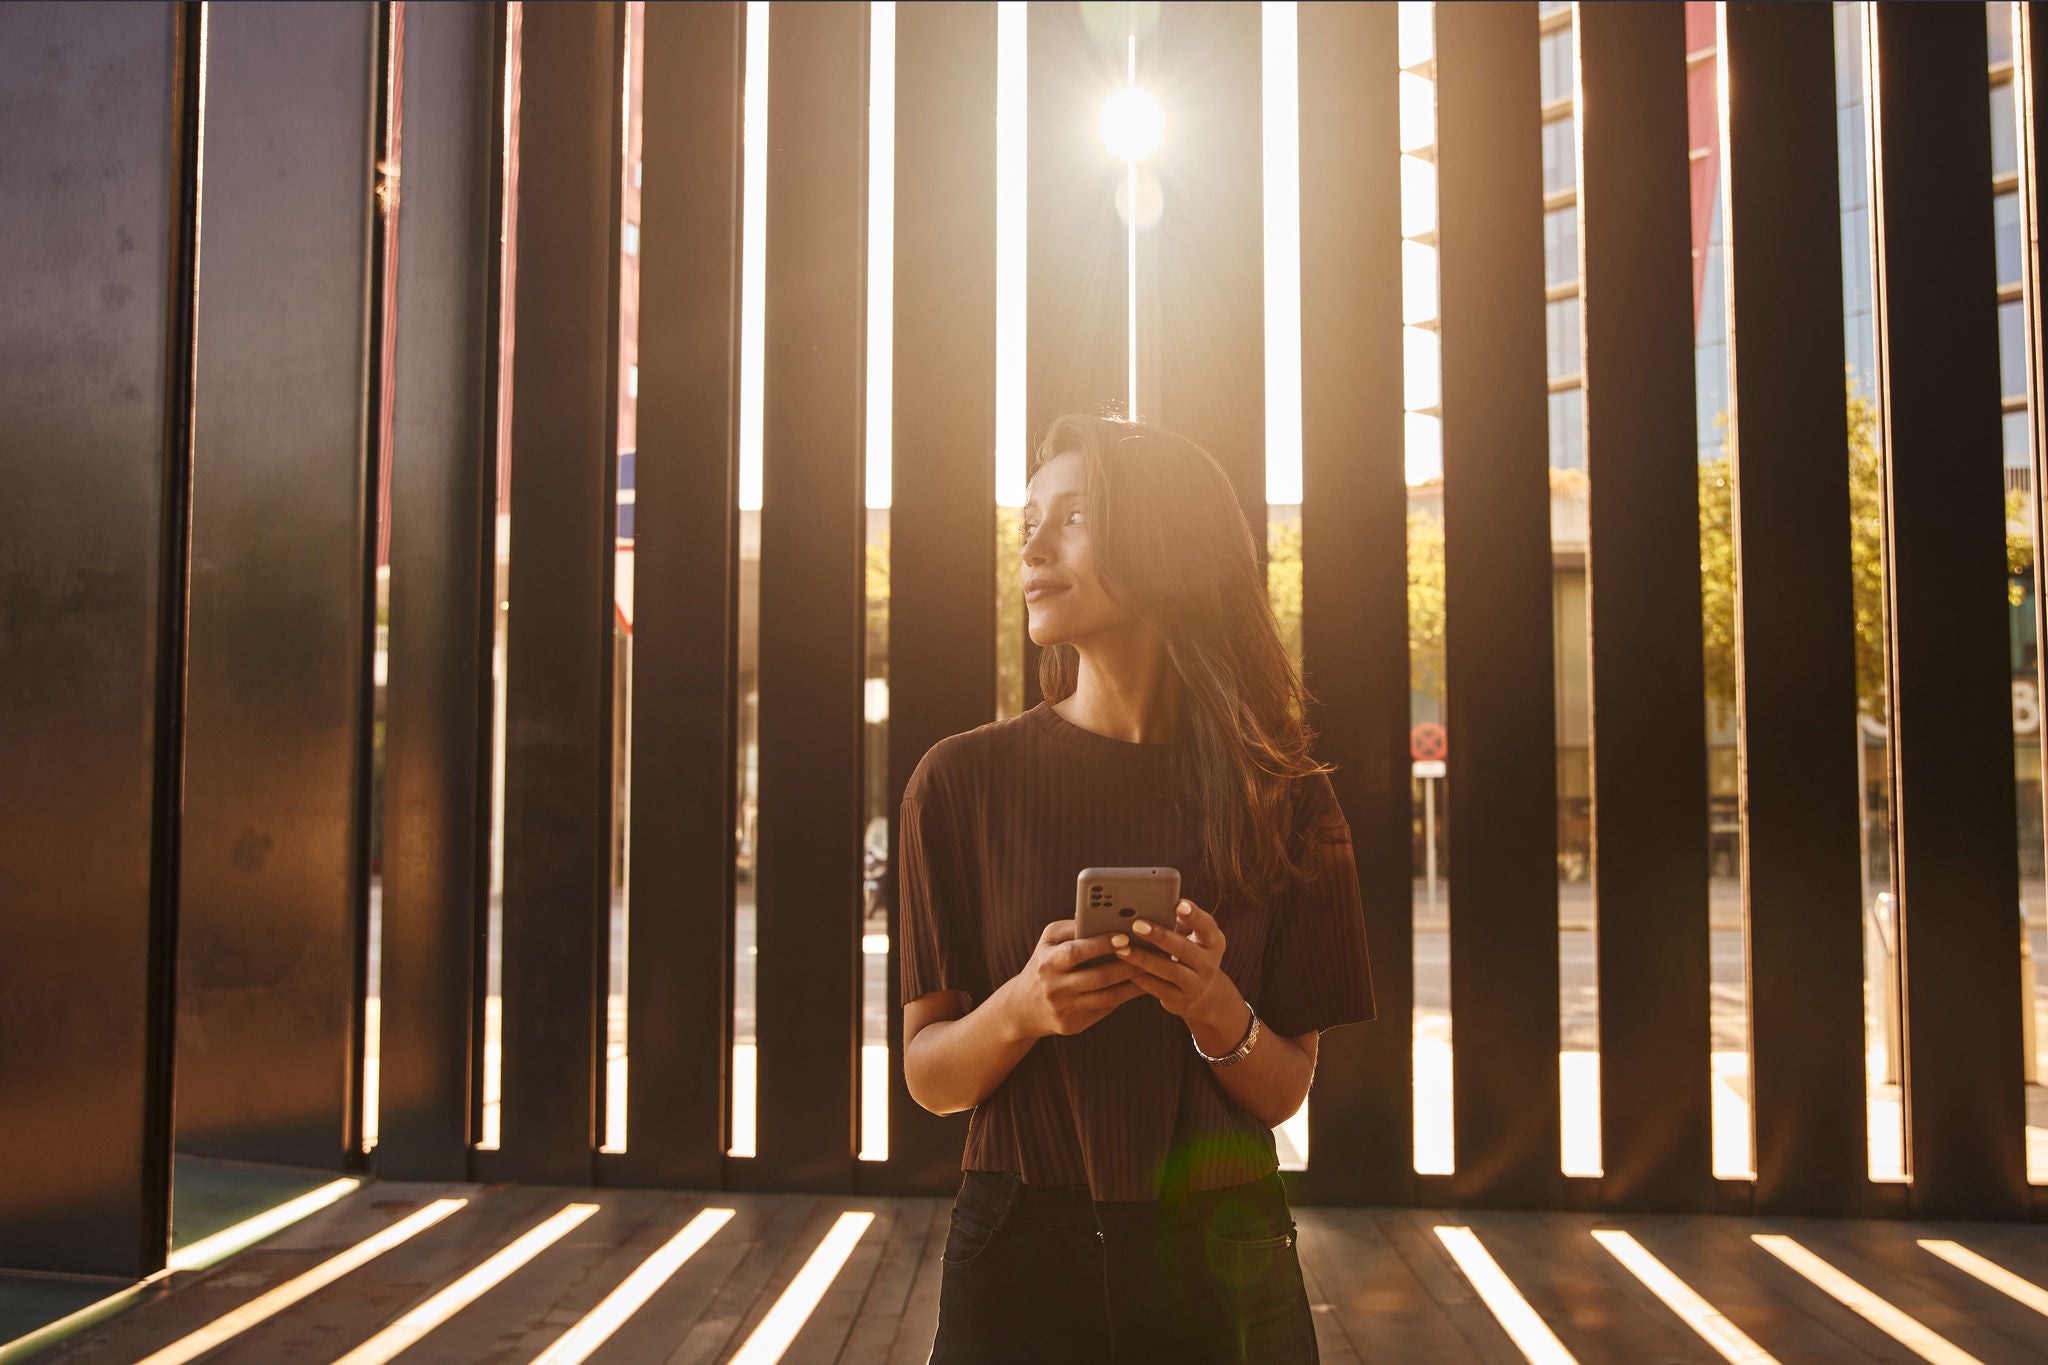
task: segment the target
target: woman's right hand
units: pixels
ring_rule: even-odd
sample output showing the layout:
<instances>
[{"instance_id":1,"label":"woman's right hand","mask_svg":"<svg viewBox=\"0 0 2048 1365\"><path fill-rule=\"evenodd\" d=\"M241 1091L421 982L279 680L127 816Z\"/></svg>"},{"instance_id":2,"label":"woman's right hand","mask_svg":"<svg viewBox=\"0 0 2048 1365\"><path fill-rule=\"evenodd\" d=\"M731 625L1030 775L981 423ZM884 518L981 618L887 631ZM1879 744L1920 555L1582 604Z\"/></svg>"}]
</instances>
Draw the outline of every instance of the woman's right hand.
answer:
<instances>
[{"instance_id":1,"label":"woman's right hand","mask_svg":"<svg viewBox=\"0 0 2048 1365\"><path fill-rule=\"evenodd\" d=\"M1113 955L1116 948L1129 944L1129 936L1121 933L1076 938L1074 922L1069 918L1051 921L1042 932L1029 961L1008 984L1014 994L1014 1014L1020 1030L1026 1038L1079 1034L1121 1005L1145 992L1132 980L1141 969ZM1097 959L1108 959L1089 967Z\"/></svg>"},{"instance_id":2,"label":"woman's right hand","mask_svg":"<svg viewBox=\"0 0 2048 1365\"><path fill-rule=\"evenodd\" d=\"M1077 940L1071 919L1047 924L1025 966L977 1004L958 991L931 991L904 1006L904 1076L913 1099L935 1115L970 1110L988 1098L1043 1036L1079 1034L1143 991L1135 979L1140 969L1113 954L1124 934L1103 934Z\"/></svg>"}]
</instances>

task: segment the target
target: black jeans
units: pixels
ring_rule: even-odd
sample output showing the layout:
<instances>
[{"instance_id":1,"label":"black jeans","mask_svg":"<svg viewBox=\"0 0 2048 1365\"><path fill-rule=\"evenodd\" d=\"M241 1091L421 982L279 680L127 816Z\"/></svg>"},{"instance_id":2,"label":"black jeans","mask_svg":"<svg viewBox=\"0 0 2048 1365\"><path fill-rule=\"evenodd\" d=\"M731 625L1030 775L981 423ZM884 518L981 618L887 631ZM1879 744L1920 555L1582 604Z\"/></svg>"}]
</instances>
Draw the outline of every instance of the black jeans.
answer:
<instances>
[{"instance_id":1,"label":"black jeans","mask_svg":"<svg viewBox=\"0 0 2048 1365\"><path fill-rule=\"evenodd\" d=\"M1025 1186L1014 1173L966 1171L955 1205L944 1255L934 1365L956 1362L1251 1362L1280 1365L1318 1361L1312 1318L1298 1260L1295 1227L1277 1174L1251 1183L1138 1203L1092 1201L1085 1188Z\"/></svg>"}]
</instances>

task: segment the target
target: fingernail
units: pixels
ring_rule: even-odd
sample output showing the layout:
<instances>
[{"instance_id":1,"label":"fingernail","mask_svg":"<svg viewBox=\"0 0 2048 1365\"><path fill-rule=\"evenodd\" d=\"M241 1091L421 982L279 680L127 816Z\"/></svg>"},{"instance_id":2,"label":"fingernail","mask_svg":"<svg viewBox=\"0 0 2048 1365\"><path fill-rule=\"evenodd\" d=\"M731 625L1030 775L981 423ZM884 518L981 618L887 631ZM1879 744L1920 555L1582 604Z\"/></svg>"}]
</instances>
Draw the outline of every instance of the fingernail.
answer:
<instances>
[{"instance_id":1,"label":"fingernail","mask_svg":"<svg viewBox=\"0 0 2048 1365\"><path fill-rule=\"evenodd\" d=\"M1185 901L1177 902L1176 911L1178 915L1185 916L1190 913L1191 909L1190 904Z\"/></svg>"},{"instance_id":2,"label":"fingernail","mask_svg":"<svg viewBox=\"0 0 2048 1365\"><path fill-rule=\"evenodd\" d=\"M1129 936L1119 933L1112 936L1111 942L1113 947L1124 947L1128 945L1130 941Z\"/></svg>"},{"instance_id":3,"label":"fingernail","mask_svg":"<svg viewBox=\"0 0 2048 1365\"><path fill-rule=\"evenodd\" d=\"M1149 935L1152 931L1152 927L1148 921L1138 920L1133 925L1135 932Z\"/></svg>"},{"instance_id":4,"label":"fingernail","mask_svg":"<svg viewBox=\"0 0 2048 1365\"><path fill-rule=\"evenodd\" d=\"M1120 957L1128 957L1130 950L1127 946L1116 949L1116 955Z\"/></svg>"}]
</instances>

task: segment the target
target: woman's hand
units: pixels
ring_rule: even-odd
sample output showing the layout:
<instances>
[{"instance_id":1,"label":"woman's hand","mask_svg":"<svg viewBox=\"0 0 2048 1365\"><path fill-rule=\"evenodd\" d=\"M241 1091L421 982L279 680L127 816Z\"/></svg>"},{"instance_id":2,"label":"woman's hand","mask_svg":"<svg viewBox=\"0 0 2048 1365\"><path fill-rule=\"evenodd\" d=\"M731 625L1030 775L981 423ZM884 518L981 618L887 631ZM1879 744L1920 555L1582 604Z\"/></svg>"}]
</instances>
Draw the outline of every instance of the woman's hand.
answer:
<instances>
[{"instance_id":1,"label":"woman's hand","mask_svg":"<svg viewBox=\"0 0 2048 1365\"><path fill-rule=\"evenodd\" d=\"M1249 1021L1249 1010L1239 990L1220 969L1226 940L1212 915L1185 898L1176 905L1177 931L1164 930L1143 919L1133 920L1132 931L1162 952L1146 952L1135 946L1115 948L1118 957L1138 968L1135 984L1159 1000L1164 1009L1184 1019L1197 1041L1211 1054L1226 1052L1238 1044Z\"/></svg>"},{"instance_id":2,"label":"woman's hand","mask_svg":"<svg viewBox=\"0 0 2048 1365\"><path fill-rule=\"evenodd\" d=\"M1079 1034L1142 992L1132 979L1137 969L1111 955L1130 941L1122 932L1077 939L1072 919L1048 923L1023 969L1000 984L978 1007L954 990L929 992L904 1007L904 1077L913 1098L931 1113L948 1114L974 1108L991 1096L1043 1036Z\"/></svg>"},{"instance_id":3,"label":"woman's hand","mask_svg":"<svg viewBox=\"0 0 2048 1365\"><path fill-rule=\"evenodd\" d=\"M1082 965L1127 949L1128 937L1120 933L1076 938L1072 919L1054 920L1045 927L1029 961L1005 986L1014 995L1010 1004L1019 1029L1025 1038L1079 1034L1122 1004L1141 994L1135 966L1112 958L1093 966Z\"/></svg>"}]
</instances>

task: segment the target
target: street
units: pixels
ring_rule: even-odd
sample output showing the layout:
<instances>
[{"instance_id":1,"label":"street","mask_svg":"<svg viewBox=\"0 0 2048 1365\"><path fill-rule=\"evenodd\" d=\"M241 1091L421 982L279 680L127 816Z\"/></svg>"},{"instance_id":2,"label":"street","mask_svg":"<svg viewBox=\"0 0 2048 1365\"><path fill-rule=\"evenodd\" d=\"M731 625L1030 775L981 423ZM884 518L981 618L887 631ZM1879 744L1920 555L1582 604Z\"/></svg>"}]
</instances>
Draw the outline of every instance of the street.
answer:
<instances>
[{"instance_id":1,"label":"street","mask_svg":"<svg viewBox=\"0 0 2048 1365\"><path fill-rule=\"evenodd\" d=\"M1560 1080L1567 1096L1566 1169L1597 1170L1598 1032L1597 934L1590 888L1582 883L1559 886L1559 972ZM1736 1174L1748 1161L1748 1029L1740 882L1718 879L1710 886L1710 1056L1715 1088L1716 1169ZM1418 882L1413 942L1418 1170L1449 1169L1452 1012L1448 888L1442 885L1434 908ZM864 1148L870 1155L886 1150L885 1104L887 1066L887 939L872 922L862 939L863 1091L868 1118ZM624 1076L627 1051L625 996L629 915L618 905L612 918L608 1014L607 1145L618 1146L624 1135ZM734 1030L736 1088L750 1101L754 1054L756 919L750 885L742 881L736 916ZM1885 1059L1869 1016L1873 1173L1893 1171L1901 1162L1898 1087L1884 1083ZM491 913L485 1040L485 1141L496 1137L501 914L494 900ZM381 887L372 883L370 924L366 1133L374 1143L380 1014ZM2048 1180L2048 1087L2028 1085L2030 1169L2035 1179ZM2048 959L2048 929L2040 880L2023 883L2032 965ZM2035 971L2036 1075L2048 1075L2048 972ZM1298 1164L1307 1131L1298 1116L1279 1132L1284 1163ZM752 1149L752 1114L736 1114L736 1152Z\"/></svg>"}]
</instances>

